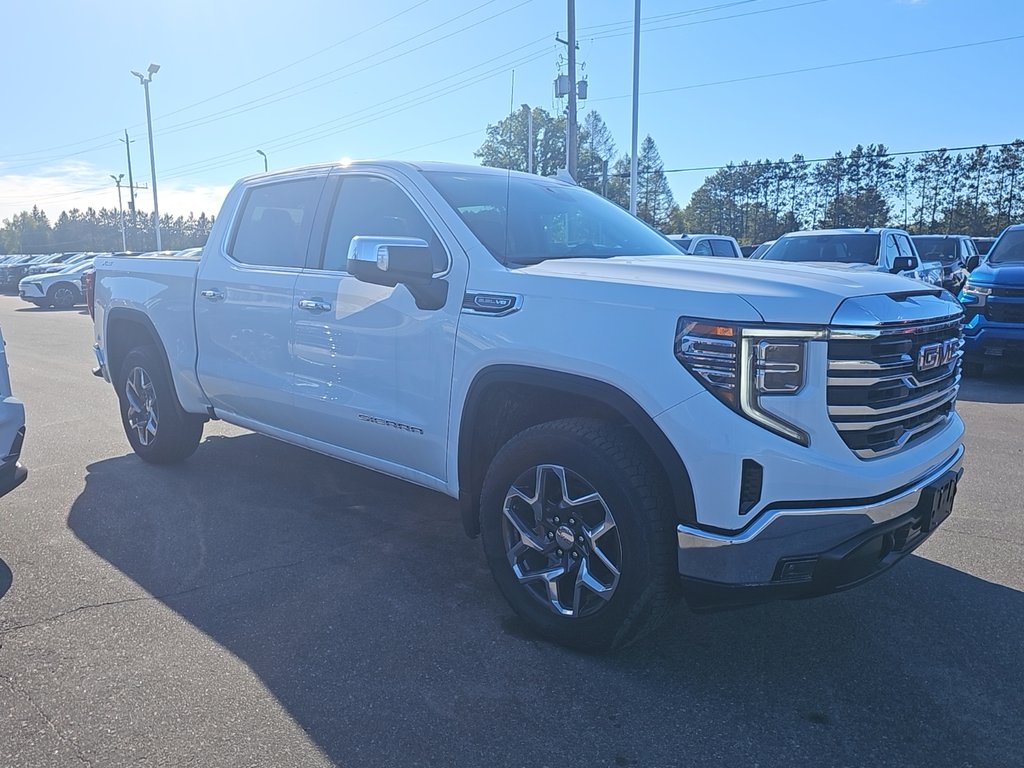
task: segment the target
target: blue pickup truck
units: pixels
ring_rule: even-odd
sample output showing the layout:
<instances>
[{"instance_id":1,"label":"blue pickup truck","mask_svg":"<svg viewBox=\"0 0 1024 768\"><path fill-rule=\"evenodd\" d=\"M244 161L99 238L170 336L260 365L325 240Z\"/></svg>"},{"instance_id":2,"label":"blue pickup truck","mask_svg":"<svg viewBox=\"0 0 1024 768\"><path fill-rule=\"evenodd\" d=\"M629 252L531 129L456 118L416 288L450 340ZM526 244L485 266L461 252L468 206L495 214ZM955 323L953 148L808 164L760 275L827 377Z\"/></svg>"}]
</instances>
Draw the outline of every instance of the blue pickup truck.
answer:
<instances>
[{"instance_id":1,"label":"blue pickup truck","mask_svg":"<svg viewBox=\"0 0 1024 768\"><path fill-rule=\"evenodd\" d=\"M1024 366L1024 223L1007 227L998 238L980 265L972 272L959 297L965 312L964 339L964 371L976 375L983 372L986 363L995 362Z\"/></svg>"}]
</instances>

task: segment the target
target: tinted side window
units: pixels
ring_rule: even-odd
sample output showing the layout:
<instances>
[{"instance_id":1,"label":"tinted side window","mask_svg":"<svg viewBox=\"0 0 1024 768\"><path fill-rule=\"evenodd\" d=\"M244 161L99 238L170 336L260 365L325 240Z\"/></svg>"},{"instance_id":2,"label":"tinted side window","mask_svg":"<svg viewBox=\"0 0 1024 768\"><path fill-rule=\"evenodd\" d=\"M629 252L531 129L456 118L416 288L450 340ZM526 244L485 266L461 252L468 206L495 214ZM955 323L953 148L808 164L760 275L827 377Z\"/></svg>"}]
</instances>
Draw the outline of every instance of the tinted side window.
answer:
<instances>
[{"instance_id":1,"label":"tinted side window","mask_svg":"<svg viewBox=\"0 0 1024 768\"><path fill-rule=\"evenodd\" d=\"M435 272L443 271L447 266L447 256L438 237L420 211L402 189L389 180L377 177L352 175L342 179L328 231L322 263L323 270L345 271L350 243L354 236L395 236L421 238L430 245L434 258Z\"/></svg>"},{"instance_id":2,"label":"tinted side window","mask_svg":"<svg viewBox=\"0 0 1024 768\"><path fill-rule=\"evenodd\" d=\"M708 240L705 239L698 242L696 246L692 249L692 255L712 256L712 251Z\"/></svg>"},{"instance_id":3,"label":"tinted side window","mask_svg":"<svg viewBox=\"0 0 1024 768\"><path fill-rule=\"evenodd\" d=\"M235 260L249 265L279 267L302 267L305 261L306 239L324 182L322 176L259 186L249 190L228 252Z\"/></svg>"},{"instance_id":4,"label":"tinted side window","mask_svg":"<svg viewBox=\"0 0 1024 768\"><path fill-rule=\"evenodd\" d=\"M900 255L896 244L895 235L889 234L885 236L884 246L885 250L884 254L886 264L890 266L893 264L895 259Z\"/></svg>"},{"instance_id":5,"label":"tinted side window","mask_svg":"<svg viewBox=\"0 0 1024 768\"><path fill-rule=\"evenodd\" d=\"M714 256L729 257L737 257L731 241L720 239L710 240L712 253Z\"/></svg>"},{"instance_id":6,"label":"tinted side window","mask_svg":"<svg viewBox=\"0 0 1024 768\"><path fill-rule=\"evenodd\" d=\"M896 237L897 245L899 249L899 255L912 258L913 258L916 264L918 259L914 249L908 237L904 235L897 235Z\"/></svg>"}]
</instances>

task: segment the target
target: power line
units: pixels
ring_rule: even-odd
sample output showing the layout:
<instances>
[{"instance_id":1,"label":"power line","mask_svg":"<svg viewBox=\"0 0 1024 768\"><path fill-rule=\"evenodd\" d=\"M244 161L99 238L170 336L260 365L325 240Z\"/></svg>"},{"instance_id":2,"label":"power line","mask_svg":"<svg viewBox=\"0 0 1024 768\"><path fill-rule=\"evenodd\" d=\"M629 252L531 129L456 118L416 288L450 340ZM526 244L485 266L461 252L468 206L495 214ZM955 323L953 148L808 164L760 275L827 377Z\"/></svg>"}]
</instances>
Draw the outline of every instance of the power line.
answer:
<instances>
[{"instance_id":1,"label":"power line","mask_svg":"<svg viewBox=\"0 0 1024 768\"><path fill-rule=\"evenodd\" d=\"M174 175L167 178L177 178L203 170L230 165L235 162L222 163L212 166L206 164L235 157L248 159L251 149L257 146L267 146L279 151L304 145L350 129L381 120L436 99L464 89L506 72L513 67L522 66L550 55L551 43L545 38L547 45L544 51L535 52L430 92L424 90L458 77L452 75L396 96L301 131L273 138L236 151L173 167L167 170ZM528 45L502 54L459 73L463 74L505 57L520 50ZM400 103L381 112L380 108L396 102ZM366 113L372 113L371 117L361 118ZM176 171L187 171L183 173L172 173Z\"/></svg>"},{"instance_id":2,"label":"power line","mask_svg":"<svg viewBox=\"0 0 1024 768\"><path fill-rule=\"evenodd\" d=\"M355 66L362 61L356 61L285 88L218 112L184 121L158 132L159 135L205 124L283 100L368 70L442 41L462 32L480 25L534 1L522 0L518 4L424 44L369 65L355 71L289 95L281 95ZM157 116L154 120L160 120L210 101L264 79L355 38L389 22L429 0L423 1L372 26L305 57L236 87L165 114ZM399 47L461 19L500 0L487 0L478 5L429 28L376 52L374 56ZM54 162L68 157L95 151L106 148L105 143L68 155L40 159L5 170L11 170ZM104 133L88 139L43 150L38 150L7 156L15 158L38 154L92 142L113 135Z\"/></svg>"},{"instance_id":3,"label":"power line","mask_svg":"<svg viewBox=\"0 0 1024 768\"><path fill-rule=\"evenodd\" d=\"M643 27L643 32L659 31L706 24L718 21L727 20L771 13L778 11L830 2L832 0L803 0L805 1L772 8L751 11L708 19L659 26L651 25ZM624 36L632 34L631 30L625 31L610 31L588 36L588 40L598 40ZM733 4L724 4L728 6Z\"/></svg>"},{"instance_id":4,"label":"power line","mask_svg":"<svg viewBox=\"0 0 1024 768\"><path fill-rule=\"evenodd\" d=\"M163 128L157 134L162 136L205 125L258 109L307 93L396 60L460 34L533 2L535 0L522 0L517 4L490 16L462 27L439 37L381 60L330 79L323 79L358 65L362 60L356 61L288 87L238 105ZM462 18L467 14L461 14L423 32L377 52L374 57ZM474 11L497 0L489 0Z\"/></svg>"},{"instance_id":5,"label":"power line","mask_svg":"<svg viewBox=\"0 0 1024 768\"><path fill-rule=\"evenodd\" d=\"M736 83L753 81L803 73L827 70L863 64L892 60L948 51L982 46L1024 39L1024 34L1006 37L921 50L889 55L783 71L701 83L642 92L642 95L654 95ZM630 94L590 99L593 102L631 98Z\"/></svg>"},{"instance_id":6,"label":"power line","mask_svg":"<svg viewBox=\"0 0 1024 768\"><path fill-rule=\"evenodd\" d=\"M375 24L305 56L264 74L233 87L180 108L157 116L157 120L172 116L217 99L266 79L296 66L385 25L421 6L427 4L431 0L420 0L420 1L394 14ZM489 0L485 5L498 0ZM480 6L466 13L471 13Z\"/></svg>"},{"instance_id":7,"label":"power line","mask_svg":"<svg viewBox=\"0 0 1024 768\"><path fill-rule=\"evenodd\" d=\"M894 152L887 151L879 157L886 158L921 155L940 152L959 152L982 149L996 149L1019 145L1021 139L1017 141L954 147L942 147L930 149ZM780 167L790 165L809 165L828 162L838 159L849 159L846 155L834 156L829 157L797 160L755 161L761 168L770 167ZM744 164L730 163L725 165L704 166L684 168L666 169L661 169L661 173L667 174L673 173L705 172L745 168ZM608 177L629 177L627 172L609 173ZM587 181L599 178L598 176L587 176ZM753 168L754 163L744 160ZM644 173L656 173L659 171L645 171Z\"/></svg>"}]
</instances>

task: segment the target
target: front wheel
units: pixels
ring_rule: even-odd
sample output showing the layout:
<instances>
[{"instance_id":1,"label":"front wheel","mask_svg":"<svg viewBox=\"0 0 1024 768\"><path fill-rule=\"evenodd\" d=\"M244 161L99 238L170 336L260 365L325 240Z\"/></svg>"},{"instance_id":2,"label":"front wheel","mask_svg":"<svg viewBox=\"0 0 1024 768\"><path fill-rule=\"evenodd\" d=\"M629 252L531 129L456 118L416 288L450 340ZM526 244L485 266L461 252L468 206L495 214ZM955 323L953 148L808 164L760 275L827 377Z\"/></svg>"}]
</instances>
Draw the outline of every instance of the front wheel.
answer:
<instances>
[{"instance_id":1,"label":"front wheel","mask_svg":"<svg viewBox=\"0 0 1024 768\"><path fill-rule=\"evenodd\" d=\"M631 433L597 420L580 418L555 421L529 428L509 441L495 456L484 482L481 497L481 529L485 553L496 583L515 611L540 633L564 645L590 651L602 651L624 646L657 627L678 595L672 516L665 485L646 447Z\"/></svg>"},{"instance_id":2,"label":"front wheel","mask_svg":"<svg viewBox=\"0 0 1024 768\"><path fill-rule=\"evenodd\" d=\"M48 303L58 309L69 309L81 301L80 293L76 287L68 283L58 283L50 288L47 297Z\"/></svg>"},{"instance_id":3,"label":"front wheel","mask_svg":"<svg viewBox=\"0 0 1024 768\"><path fill-rule=\"evenodd\" d=\"M204 425L203 418L183 412L179 405L160 353L153 345L146 345L133 348L125 358L117 384L122 421L126 435L135 453L145 461L158 464L180 462L194 453L201 439Z\"/></svg>"}]
</instances>

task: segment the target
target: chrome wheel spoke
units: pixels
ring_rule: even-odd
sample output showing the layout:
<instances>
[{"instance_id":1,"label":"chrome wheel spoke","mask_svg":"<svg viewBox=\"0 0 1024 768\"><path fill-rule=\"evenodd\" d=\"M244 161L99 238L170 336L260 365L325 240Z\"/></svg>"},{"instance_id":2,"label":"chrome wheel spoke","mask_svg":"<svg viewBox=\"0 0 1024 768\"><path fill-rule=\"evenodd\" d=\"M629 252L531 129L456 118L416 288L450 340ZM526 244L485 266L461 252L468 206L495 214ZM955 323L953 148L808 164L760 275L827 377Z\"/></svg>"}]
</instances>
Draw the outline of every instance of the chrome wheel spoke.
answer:
<instances>
[{"instance_id":1,"label":"chrome wheel spoke","mask_svg":"<svg viewBox=\"0 0 1024 768\"><path fill-rule=\"evenodd\" d=\"M560 615L570 617L592 615L611 599L618 585L620 574L621 544L616 523L605 501L593 485L571 470L561 466L546 464L532 467L521 475L505 494L503 532L507 558L517 580L532 596Z\"/></svg>"},{"instance_id":2,"label":"chrome wheel spoke","mask_svg":"<svg viewBox=\"0 0 1024 768\"><path fill-rule=\"evenodd\" d=\"M150 445L157 435L159 421L156 392L151 379L142 367L138 366L133 368L125 383L124 390L125 400L127 401L126 420L130 429L134 431L139 443L145 446Z\"/></svg>"},{"instance_id":3,"label":"chrome wheel spoke","mask_svg":"<svg viewBox=\"0 0 1024 768\"><path fill-rule=\"evenodd\" d=\"M610 599L617 583L617 574L614 582L610 585L603 584L589 571L587 560L583 560L580 564L575 582L574 593L574 612L578 612L582 595L582 590L585 588L605 601Z\"/></svg>"}]
</instances>

